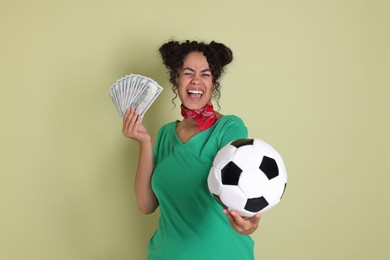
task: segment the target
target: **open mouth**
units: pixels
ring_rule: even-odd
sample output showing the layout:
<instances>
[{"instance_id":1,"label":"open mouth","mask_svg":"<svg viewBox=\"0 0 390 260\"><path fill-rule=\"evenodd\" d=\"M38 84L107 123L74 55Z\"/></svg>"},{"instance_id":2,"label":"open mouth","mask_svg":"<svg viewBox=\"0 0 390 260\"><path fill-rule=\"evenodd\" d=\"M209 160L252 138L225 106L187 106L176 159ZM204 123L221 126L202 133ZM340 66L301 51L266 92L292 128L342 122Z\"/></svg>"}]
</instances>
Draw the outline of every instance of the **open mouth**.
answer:
<instances>
[{"instance_id":1,"label":"open mouth","mask_svg":"<svg viewBox=\"0 0 390 260\"><path fill-rule=\"evenodd\" d=\"M203 91L197 90L188 90L187 93L191 98L197 99L201 97L202 97L203 93Z\"/></svg>"}]
</instances>

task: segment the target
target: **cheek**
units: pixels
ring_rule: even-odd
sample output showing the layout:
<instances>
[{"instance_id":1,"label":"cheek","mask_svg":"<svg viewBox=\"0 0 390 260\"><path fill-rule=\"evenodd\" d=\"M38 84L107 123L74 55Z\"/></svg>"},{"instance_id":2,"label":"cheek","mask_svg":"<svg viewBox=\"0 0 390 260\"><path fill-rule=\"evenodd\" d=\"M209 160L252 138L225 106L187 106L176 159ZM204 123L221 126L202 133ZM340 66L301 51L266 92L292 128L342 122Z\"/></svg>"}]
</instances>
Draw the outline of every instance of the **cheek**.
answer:
<instances>
[{"instance_id":1,"label":"cheek","mask_svg":"<svg viewBox=\"0 0 390 260\"><path fill-rule=\"evenodd\" d=\"M183 86L187 84L189 80L184 77L179 77L176 79L177 85L178 87Z\"/></svg>"},{"instance_id":2,"label":"cheek","mask_svg":"<svg viewBox=\"0 0 390 260\"><path fill-rule=\"evenodd\" d=\"M179 96L179 97L183 98L186 93L186 90L185 89L182 85L178 85L177 92Z\"/></svg>"},{"instance_id":3,"label":"cheek","mask_svg":"<svg viewBox=\"0 0 390 260\"><path fill-rule=\"evenodd\" d=\"M215 89L214 85L212 81L208 82L207 84L208 88L207 86L208 92L213 93L214 89Z\"/></svg>"}]
</instances>

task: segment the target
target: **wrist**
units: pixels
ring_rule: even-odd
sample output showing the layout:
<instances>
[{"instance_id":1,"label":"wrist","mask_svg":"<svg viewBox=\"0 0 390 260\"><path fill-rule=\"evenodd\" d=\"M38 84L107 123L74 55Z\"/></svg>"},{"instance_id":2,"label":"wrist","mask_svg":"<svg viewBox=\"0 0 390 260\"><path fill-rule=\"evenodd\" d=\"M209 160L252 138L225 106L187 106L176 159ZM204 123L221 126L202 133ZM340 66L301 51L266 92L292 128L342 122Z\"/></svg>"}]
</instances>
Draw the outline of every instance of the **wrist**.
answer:
<instances>
[{"instance_id":1,"label":"wrist","mask_svg":"<svg viewBox=\"0 0 390 260\"><path fill-rule=\"evenodd\" d=\"M138 141L139 145L143 147L151 147L153 146L152 139L151 137L147 137L147 138L142 139Z\"/></svg>"}]
</instances>

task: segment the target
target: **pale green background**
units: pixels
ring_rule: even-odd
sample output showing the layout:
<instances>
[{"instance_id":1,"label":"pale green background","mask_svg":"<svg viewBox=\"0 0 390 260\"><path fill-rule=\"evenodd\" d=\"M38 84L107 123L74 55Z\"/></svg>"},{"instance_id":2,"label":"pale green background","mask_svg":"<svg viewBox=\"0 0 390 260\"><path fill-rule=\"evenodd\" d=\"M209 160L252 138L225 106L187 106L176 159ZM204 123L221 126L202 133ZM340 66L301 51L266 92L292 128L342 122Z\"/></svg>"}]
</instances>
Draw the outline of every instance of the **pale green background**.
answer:
<instances>
[{"instance_id":1,"label":"pale green background","mask_svg":"<svg viewBox=\"0 0 390 260\"><path fill-rule=\"evenodd\" d=\"M152 77L166 88L148 112L144 121L154 138L163 123L179 118L179 112L171 103L172 95L165 70L156 49L172 36L177 39L218 40L233 48L235 58L222 81L222 113L240 115L248 126L250 136L266 140L279 150L285 160L290 178L284 200L274 209L263 215L260 227L253 236L257 259L277 260L282 259L390 259L389 239L390 231L389 187L390 104L390 2L377 0L287 1L228 1L224 0L174 1L170 0L158 1L0 0L0 101L1 138L0 191L0 260L109 260L144 259L147 242L155 228L158 215L144 216L137 212L133 192L133 178L137 154L137 144L121 136L121 120L108 96L109 87L124 74L139 73Z\"/></svg>"}]
</instances>

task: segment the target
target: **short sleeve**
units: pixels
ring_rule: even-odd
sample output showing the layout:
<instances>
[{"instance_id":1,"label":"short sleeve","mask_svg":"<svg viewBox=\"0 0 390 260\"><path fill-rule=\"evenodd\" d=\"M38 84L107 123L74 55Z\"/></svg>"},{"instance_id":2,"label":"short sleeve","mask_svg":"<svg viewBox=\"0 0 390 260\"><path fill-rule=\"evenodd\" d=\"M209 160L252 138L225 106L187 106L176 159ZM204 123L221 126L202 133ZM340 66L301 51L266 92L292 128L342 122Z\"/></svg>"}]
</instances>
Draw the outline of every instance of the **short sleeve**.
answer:
<instances>
[{"instance_id":1,"label":"short sleeve","mask_svg":"<svg viewBox=\"0 0 390 260\"><path fill-rule=\"evenodd\" d=\"M223 125L223 134L221 137L220 145L219 149L221 148L230 142L235 140L238 139L244 138L248 138L248 131L242 119L236 116L224 116L228 118L227 119L225 123Z\"/></svg>"}]
</instances>

